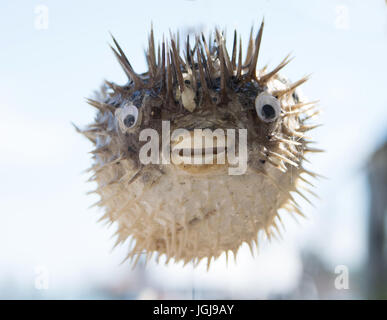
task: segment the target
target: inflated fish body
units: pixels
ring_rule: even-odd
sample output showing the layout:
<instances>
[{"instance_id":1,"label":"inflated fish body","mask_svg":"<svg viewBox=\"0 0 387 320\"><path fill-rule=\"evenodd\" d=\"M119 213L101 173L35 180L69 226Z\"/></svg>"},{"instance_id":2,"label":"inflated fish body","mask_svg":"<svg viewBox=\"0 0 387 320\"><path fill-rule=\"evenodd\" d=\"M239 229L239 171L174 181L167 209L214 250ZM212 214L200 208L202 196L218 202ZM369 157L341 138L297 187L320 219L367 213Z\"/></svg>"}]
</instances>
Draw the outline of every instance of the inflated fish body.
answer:
<instances>
[{"instance_id":1,"label":"inflated fish body","mask_svg":"<svg viewBox=\"0 0 387 320\"><path fill-rule=\"evenodd\" d=\"M98 109L96 120L81 132L93 142L96 148L92 151L95 162L91 169L98 186L96 192L101 198L97 205L105 209L104 219L118 223L117 244L131 238L129 257L138 259L140 253L166 255L167 259L182 260L186 263L208 257L208 265L223 252L232 251L235 255L243 242L254 245L261 230L269 237L277 230L278 210L282 208L294 213L303 214L291 194L298 193L305 197L299 190L302 183L310 184L305 177L316 175L302 167L305 153L320 151L309 147L305 132L314 128L306 122L317 113L314 103L304 101L297 89L307 78L291 83L277 73L291 61L288 56L271 72L256 69L263 30L263 22L255 39L250 35L246 56L242 57L242 44L235 32L232 53L228 53L223 35L215 29L214 41L197 36L191 48L189 37L185 44L184 55L180 54L180 45L174 37L168 43L163 41L156 52L152 30L149 39L149 47L146 54L149 70L143 74L136 74L122 50L113 37L117 49L112 48L129 80L123 87L107 81L97 98L88 102ZM174 154L174 149L181 140L174 139L174 132L181 128L189 138L194 138L196 129L208 130L202 135L212 143L203 147L197 142L179 145L184 156L191 156L191 163L178 163L171 161L182 154ZM236 153L243 151L242 141L246 151L246 165L241 172L232 172L229 152L233 145ZM155 132L159 138L150 148L149 136ZM200 163L200 156L207 155L207 151L212 161ZM214 160L227 159L222 165ZM220 137L211 136L217 129ZM245 140L241 139L243 131L247 133ZM153 150L157 155L148 156Z\"/></svg>"}]
</instances>

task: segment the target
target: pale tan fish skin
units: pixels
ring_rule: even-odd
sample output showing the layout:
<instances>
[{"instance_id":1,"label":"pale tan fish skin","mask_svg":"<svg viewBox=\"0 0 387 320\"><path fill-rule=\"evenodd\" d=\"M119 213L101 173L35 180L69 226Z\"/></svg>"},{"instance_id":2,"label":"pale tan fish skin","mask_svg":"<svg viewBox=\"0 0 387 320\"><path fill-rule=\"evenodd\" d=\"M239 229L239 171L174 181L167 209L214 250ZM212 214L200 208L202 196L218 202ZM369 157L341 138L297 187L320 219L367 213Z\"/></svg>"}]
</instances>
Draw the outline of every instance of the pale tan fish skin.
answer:
<instances>
[{"instance_id":1,"label":"pale tan fish skin","mask_svg":"<svg viewBox=\"0 0 387 320\"><path fill-rule=\"evenodd\" d=\"M309 200L300 190L313 186L308 177L317 178L316 174L304 168L305 155L310 152L318 152L322 150L311 148L306 133L316 127L308 122L319 113L315 102L305 102L298 89L309 77L292 83L278 74L291 60L288 55L272 72L257 68L264 23L262 23L255 38L251 32L246 55L243 60L242 43L235 30L231 55L227 52L224 36L219 30L215 30L215 39L212 43L202 35L196 37L192 47L189 38L185 44L183 56L176 36L172 35L169 42L163 40L156 50L152 28L149 38L149 45L146 55L149 71L138 75L113 37L116 48L112 49L128 78L128 84L121 86L107 81L96 98L88 99L88 103L97 109L96 120L83 130L77 129L91 141L95 147L92 153L94 161L91 180L96 181L99 187L94 191L101 197L96 205L103 208L105 213L101 219L117 224L117 245L130 240L128 257L136 264L142 252L147 255L147 260L155 253L158 258L163 255L169 260L199 263L203 259L207 259L207 266L224 252L232 251L235 257L241 245L245 242L252 248L258 244L258 235L264 233L269 239L279 231L280 218L278 211L282 208L291 213L304 215L292 195L297 194ZM139 140L140 130L147 128L155 129L161 136L161 120L170 121L172 131L177 128L194 128L248 129L248 160L246 173L242 175L228 175L228 165L207 165L141 164L138 154L142 144ZM272 119L264 112L262 103L269 105ZM121 121L124 114L129 114L128 122Z\"/></svg>"}]
</instances>

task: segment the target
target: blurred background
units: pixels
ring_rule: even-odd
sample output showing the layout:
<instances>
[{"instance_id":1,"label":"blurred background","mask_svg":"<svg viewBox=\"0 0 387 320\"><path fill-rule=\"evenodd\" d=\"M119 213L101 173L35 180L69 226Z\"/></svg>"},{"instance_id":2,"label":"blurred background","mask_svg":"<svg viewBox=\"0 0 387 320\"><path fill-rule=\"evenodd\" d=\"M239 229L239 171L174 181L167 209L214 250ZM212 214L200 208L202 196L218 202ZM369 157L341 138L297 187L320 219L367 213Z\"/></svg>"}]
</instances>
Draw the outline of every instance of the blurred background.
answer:
<instances>
[{"instance_id":1,"label":"blurred background","mask_svg":"<svg viewBox=\"0 0 387 320\"><path fill-rule=\"evenodd\" d=\"M255 299L339 299L387 298L387 87L387 6L384 0L296 1L253 0L249 1L180 0L170 1L63 1L43 0L17 1L3 0L0 5L0 138L0 298L5 299L200 299L212 298ZM144 52L152 21L157 41L179 28L181 35L209 30L215 26L225 28L228 35L236 28L246 42L252 23L257 29L263 16L266 21L258 65L274 67L290 52L296 57L282 72L294 81L311 72L313 77L301 89L312 100L319 99L323 113L319 121L325 125L313 131L312 136L327 153L311 155L309 168L327 177L314 183L320 199L313 200L315 207L299 200L308 219L294 219L289 215L283 215L285 229L281 239L263 242L253 258L247 247L242 247L236 265L232 261L227 268L224 256L220 257L207 273L205 264L195 268L171 263L167 266L153 262L145 267L141 259L134 271L128 263L121 263L127 251L124 246L112 250L115 225L109 227L96 222L103 212L90 206L98 200L97 196L87 196L86 192L95 188L83 171L91 165L91 143L76 133L70 122L82 126L92 121L94 110L84 102L105 79L123 84L126 80L107 43L111 42L109 31L117 38L137 72L146 71Z\"/></svg>"}]
</instances>

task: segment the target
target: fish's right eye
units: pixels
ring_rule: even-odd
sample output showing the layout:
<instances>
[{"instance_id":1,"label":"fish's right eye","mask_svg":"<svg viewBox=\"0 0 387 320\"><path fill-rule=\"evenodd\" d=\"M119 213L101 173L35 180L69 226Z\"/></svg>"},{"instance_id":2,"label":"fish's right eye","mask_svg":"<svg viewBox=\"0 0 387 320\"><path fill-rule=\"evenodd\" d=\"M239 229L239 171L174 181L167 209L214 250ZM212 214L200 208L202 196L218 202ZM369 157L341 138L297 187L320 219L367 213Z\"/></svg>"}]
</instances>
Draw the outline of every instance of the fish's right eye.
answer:
<instances>
[{"instance_id":1,"label":"fish's right eye","mask_svg":"<svg viewBox=\"0 0 387 320\"><path fill-rule=\"evenodd\" d=\"M277 99L273 96L265 92L264 92L260 94L256 97L255 104L256 111L260 119L264 121L265 122L272 122L276 120L279 116L281 112L281 106L279 100Z\"/></svg>"}]
</instances>

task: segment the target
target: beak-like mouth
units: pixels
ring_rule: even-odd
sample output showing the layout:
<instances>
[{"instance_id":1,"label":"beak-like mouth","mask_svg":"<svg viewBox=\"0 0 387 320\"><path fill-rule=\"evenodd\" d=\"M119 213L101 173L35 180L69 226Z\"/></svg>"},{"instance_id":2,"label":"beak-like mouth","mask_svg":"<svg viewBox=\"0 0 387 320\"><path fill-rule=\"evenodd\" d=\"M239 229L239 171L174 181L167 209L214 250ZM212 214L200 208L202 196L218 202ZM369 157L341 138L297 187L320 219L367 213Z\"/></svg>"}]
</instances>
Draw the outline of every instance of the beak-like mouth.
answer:
<instances>
[{"instance_id":1,"label":"beak-like mouth","mask_svg":"<svg viewBox=\"0 0 387 320\"><path fill-rule=\"evenodd\" d=\"M215 146L211 148L196 148L180 149L178 150L178 154L182 157L187 156L185 155L190 155L190 157L205 157L215 155L220 155L226 153L227 147L223 146L217 147L219 146Z\"/></svg>"},{"instance_id":2,"label":"beak-like mouth","mask_svg":"<svg viewBox=\"0 0 387 320\"><path fill-rule=\"evenodd\" d=\"M193 132L195 131L188 131L184 134L180 135L178 139L174 139L171 143L171 158L173 163L180 163L177 165L185 170L198 172L202 172L215 169L217 167L219 168L226 163L227 147L227 139L231 139L223 135L215 135L211 130L203 131L199 134ZM178 160L177 162L173 160Z\"/></svg>"}]
</instances>

